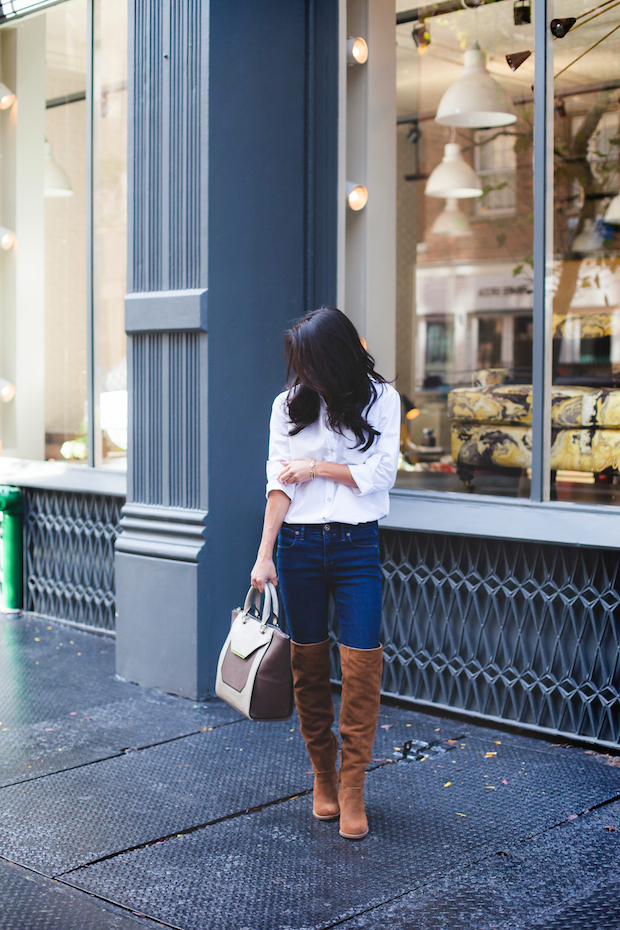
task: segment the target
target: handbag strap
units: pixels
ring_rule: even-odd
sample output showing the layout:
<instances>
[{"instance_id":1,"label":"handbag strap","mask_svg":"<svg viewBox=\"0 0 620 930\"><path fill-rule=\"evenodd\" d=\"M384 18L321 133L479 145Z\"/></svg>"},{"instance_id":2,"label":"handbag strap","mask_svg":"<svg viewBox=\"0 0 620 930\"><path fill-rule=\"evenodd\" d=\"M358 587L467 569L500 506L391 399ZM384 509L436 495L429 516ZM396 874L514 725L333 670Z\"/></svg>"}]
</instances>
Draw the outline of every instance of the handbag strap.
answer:
<instances>
[{"instance_id":1,"label":"handbag strap","mask_svg":"<svg viewBox=\"0 0 620 930\"><path fill-rule=\"evenodd\" d=\"M267 581L264 588L262 617L261 622L261 627L265 628L273 613L273 625L279 626L279 604L277 592L274 585L271 582ZM254 605L260 614L260 602L261 594L257 589L250 587L246 596L243 609L243 615L247 614Z\"/></svg>"}]
</instances>

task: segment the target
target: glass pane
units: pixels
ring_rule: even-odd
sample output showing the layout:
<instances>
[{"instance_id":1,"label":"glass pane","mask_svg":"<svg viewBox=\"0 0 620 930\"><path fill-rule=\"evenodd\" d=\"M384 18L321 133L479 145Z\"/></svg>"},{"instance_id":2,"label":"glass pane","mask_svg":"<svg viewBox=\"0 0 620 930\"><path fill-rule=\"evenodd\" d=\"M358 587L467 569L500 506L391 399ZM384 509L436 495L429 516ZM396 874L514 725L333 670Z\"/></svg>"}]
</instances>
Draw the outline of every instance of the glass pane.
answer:
<instances>
[{"instance_id":1,"label":"glass pane","mask_svg":"<svg viewBox=\"0 0 620 930\"><path fill-rule=\"evenodd\" d=\"M570 12L578 20L561 42L554 42L555 108L554 255L552 434L551 465L552 497L558 500L620 504L620 194L620 106L620 34L616 9L602 9L590 20L591 5L581 1Z\"/></svg>"},{"instance_id":2,"label":"glass pane","mask_svg":"<svg viewBox=\"0 0 620 930\"><path fill-rule=\"evenodd\" d=\"M94 292L96 327L95 395L98 400L99 425L95 463L126 469L127 431L127 385L126 340L124 329L124 300L126 289L127 118L127 0L101 0L96 9L94 132L94 235L95 259Z\"/></svg>"},{"instance_id":3,"label":"glass pane","mask_svg":"<svg viewBox=\"0 0 620 930\"><path fill-rule=\"evenodd\" d=\"M428 17L425 21L430 45L413 23L397 25L397 361L397 385L402 397L402 453L397 486L524 497L530 496L532 360L532 213L533 55L513 73L504 56L533 46L533 24L515 25L514 5L502 2ZM473 90L459 90L465 59L482 74ZM485 55L489 78L480 69L480 54L473 48L476 38ZM485 102L482 84L497 81L490 104ZM411 10L411 4L400 0L395 11ZM467 125L455 125L464 111L468 111Z\"/></svg>"},{"instance_id":4,"label":"glass pane","mask_svg":"<svg viewBox=\"0 0 620 930\"><path fill-rule=\"evenodd\" d=\"M46 81L45 137L47 142L45 172L45 453L46 459L63 459L84 463L87 457L86 254L86 218L87 200L86 177L86 2L75 0L50 9L45 15Z\"/></svg>"},{"instance_id":5,"label":"glass pane","mask_svg":"<svg viewBox=\"0 0 620 930\"><path fill-rule=\"evenodd\" d=\"M73 0L0 29L0 78L11 92L0 100L0 131L2 139L0 224L5 228L0 256L0 377L14 385L0 406L0 434L5 454L30 459L67 459L83 463L86 459L86 9L85 0Z\"/></svg>"}]
</instances>

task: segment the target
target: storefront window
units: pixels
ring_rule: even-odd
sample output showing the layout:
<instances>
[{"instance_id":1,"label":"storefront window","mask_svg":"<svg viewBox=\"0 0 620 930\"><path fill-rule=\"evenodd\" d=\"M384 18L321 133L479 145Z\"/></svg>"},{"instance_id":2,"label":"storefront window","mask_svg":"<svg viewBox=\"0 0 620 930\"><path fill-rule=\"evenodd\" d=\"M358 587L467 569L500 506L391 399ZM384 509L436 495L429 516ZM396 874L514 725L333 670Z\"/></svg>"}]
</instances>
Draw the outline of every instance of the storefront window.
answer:
<instances>
[{"instance_id":1,"label":"storefront window","mask_svg":"<svg viewBox=\"0 0 620 930\"><path fill-rule=\"evenodd\" d=\"M533 55L515 73L506 65L506 55L533 42L533 25L515 26L512 3L495 3L471 9L456 8L426 19L424 31L411 21L397 26L397 385L403 401L402 453L397 485L401 487L528 497L530 493L532 368L532 217ZM412 4L400 2L395 11L409 10Z\"/></svg>"},{"instance_id":2,"label":"storefront window","mask_svg":"<svg viewBox=\"0 0 620 930\"><path fill-rule=\"evenodd\" d=\"M10 385L0 409L0 438L4 455L22 458L124 466L127 441L125 336L123 321L126 263L126 4L117 0L97 0L91 8L85 0L67 0L36 14L10 19L0 30L0 78L13 99L0 101L0 225L10 234L0 254L0 385ZM92 11L94 57L90 57L88 19ZM94 365L88 366L90 324L92 323ZM94 265L92 279L88 273L91 251ZM88 207L93 196L92 224ZM88 156L92 140L92 171ZM89 101L91 74L94 93Z\"/></svg>"},{"instance_id":3,"label":"storefront window","mask_svg":"<svg viewBox=\"0 0 620 930\"><path fill-rule=\"evenodd\" d=\"M554 256L551 486L553 499L594 503L620 503L620 195L620 109L618 100L620 84L620 35L616 9L603 9L590 21L586 15L591 6L584 2L570 11L577 21L564 38L554 43L555 100L554 139Z\"/></svg>"},{"instance_id":4,"label":"storefront window","mask_svg":"<svg viewBox=\"0 0 620 930\"><path fill-rule=\"evenodd\" d=\"M73 0L52 8L45 14L19 24L17 32L35 30L45 35L45 102L44 121L45 143L44 189L41 201L45 216L44 281L45 459L69 458L80 463L87 460L87 200L86 147L87 21L85 0ZM19 94L18 122L22 118L23 102ZM24 238L18 229L20 254Z\"/></svg>"},{"instance_id":5,"label":"storefront window","mask_svg":"<svg viewBox=\"0 0 620 930\"><path fill-rule=\"evenodd\" d=\"M96 8L95 81L94 134L94 303L96 327L95 354L95 404L99 406L96 464L124 467L126 462L127 438L127 381L126 338L124 330L124 300L126 289L127 118L127 0L103 0Z\"/></svg>"}]
</instances>

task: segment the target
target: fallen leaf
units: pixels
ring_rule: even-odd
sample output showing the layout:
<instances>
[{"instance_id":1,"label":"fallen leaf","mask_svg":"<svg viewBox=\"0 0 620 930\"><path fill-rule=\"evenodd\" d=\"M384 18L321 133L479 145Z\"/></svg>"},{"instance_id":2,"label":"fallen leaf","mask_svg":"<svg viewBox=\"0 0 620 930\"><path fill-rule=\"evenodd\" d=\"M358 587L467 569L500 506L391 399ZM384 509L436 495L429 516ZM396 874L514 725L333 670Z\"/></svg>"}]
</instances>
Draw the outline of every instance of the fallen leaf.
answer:
<instances>
[{"instance_id":1,"label":"fallen leaf","mask_svg":"<svg viewBox=\"0 0 620 930\"><path fill-rule=\"evenodd\" d=\"M40 638L39 637L35 637L34 640L36 642L40 642Z\"/></svg>"},{"instance_id":2,"label":"fallen leaf","mask_svg":"<svg viewBox=\"0 0 620 930\"><path fill-rule=\"evenodd\" d=\"M498 745L501 745L501 741L497 740L494 740L494 743Z\"/></svg>"},{"instance_id":3,"label":"fallen leaf","mask_svg":"<svg viewBox=\"0 0 620 930\"><path fill-rule=\"evenodd\" d=\"M489 758L497 755L497 753L496 751L492 751L490 752L486 752L485 754L485 758Z\"/></svg>"},{"instance_id":4,"label":"fallen leaf","mask_svg":"<svg viewBox=\"0 0 620 930\"><path fill-rule=\"evenodd\" d=\"M48 631L54 629L50 626L49 626L46 628Z\"/></svg>"},{"instance_id":5,"label":"fallen leaf","mask_svg":"<svg viewBox=\"0 0 620 930\"><path fill-rule=\"evenodd\" d=\"M439 726L438 728L435 728L435 732L439 732L440 730Z\"/></svg>"},{"instance_id":6,"label":"fallen leaf","mask_svg":"<svg viewBox=\"0 0 620 930\"><path fill-rule=\"evenodd\" d=\"M444 784L444 788L448 787L453 784L451 783L453 782L449 781L445 783Z\"/></svg>"},{"instance_id":7,"label":"fallen leaf","mask_svg":"<svg viewBox=\"0 0 620 930\"><path fill-rule=\"evenodd\" d=\"M393 724L385 724L380 727L382 729L388 730L394 726Z\"/></svg>"}]
</instances>

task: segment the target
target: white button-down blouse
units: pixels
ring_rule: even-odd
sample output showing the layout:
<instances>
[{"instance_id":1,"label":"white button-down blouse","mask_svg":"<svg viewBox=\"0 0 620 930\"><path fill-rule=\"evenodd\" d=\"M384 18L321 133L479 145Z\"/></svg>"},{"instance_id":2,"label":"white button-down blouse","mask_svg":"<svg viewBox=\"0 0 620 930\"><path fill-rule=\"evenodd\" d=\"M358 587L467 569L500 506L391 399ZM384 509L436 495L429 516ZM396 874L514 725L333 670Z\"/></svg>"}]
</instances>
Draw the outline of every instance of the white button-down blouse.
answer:
<instances>
[{"instance_id":1,"label":"white button-down blouse","mask_svg":"<svg viewBox=\"0 0 620 930\"><path fill-rule=\"evenodd\" d=\"M294 436L290 435L291 423L286 406L287 391L278 395L273 404L270 427L269 458L267 462L267 496L271 490L283 490L291 500L285 519L287 523L324 523L337 522L355 524L381 519L389 513L389 492L396 478L400 445L401 403L399 394L391 385L377 383L378 397L366 413L366 420L380 433L366 452L357 447L354 433L345 429L342 434L329 429L325 404L321 398L320 414L316 421ZM299 484L284 485L277 480L284 467L282 461L300 460L321 461L348 465L357 487L351 487L320 477Z\"/></svg>"}]
</instances>

